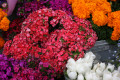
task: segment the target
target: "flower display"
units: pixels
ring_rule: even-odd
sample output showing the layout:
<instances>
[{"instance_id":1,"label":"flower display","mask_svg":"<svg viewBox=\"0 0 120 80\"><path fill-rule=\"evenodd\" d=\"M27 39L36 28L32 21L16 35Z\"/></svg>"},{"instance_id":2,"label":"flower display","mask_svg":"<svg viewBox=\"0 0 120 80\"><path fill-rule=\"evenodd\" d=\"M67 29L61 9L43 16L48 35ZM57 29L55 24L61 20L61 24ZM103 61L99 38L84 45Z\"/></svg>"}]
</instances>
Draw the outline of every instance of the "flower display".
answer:
<instances>
[{"instance_id":1,"label":"flower display","mask_svg":"<svg viewBox=\"0 0 120 80\"><path fill-rule=\"evenodd\" d=\"M80 58L76 61L72 58L69 59L66 65L66 76L68 76L70 80L120 80L120 74L119 69L117 70L114 69L115 66L109 63L107 65L104 63L99 63L93 64L94 60L96 56L91 52L88 52L86 53L84 58Z\"/></svg>"},{"instance_id":2,"label":"flower display","mask_svg":"<svg viewBox=\"0 0 120 80\"><path fill-rule=\"evenodd\" d=\"M84 51L90 49L93 45L94 47L95 42L97 39L96 33L92 30L92 26L91 26L90 22L84 19L80 19L76 17L71 18L71 17L67 15L64 11L58 10L54 11L51 9L44 8L36 11L35 11L28 16L25 20L22 25L20 34L18 34L12 39L14 40L10 40L5 43L3 53L4 54L13 58L21 60L22 59L26 59L29 57L33 56L37 58L40 58L42 62L47 62L51 65L50 66L54 68L56 72L60 73L64 72L61 70L63 69L65 64L69 57L70 56L74 57L76 59L84 56Z\"/></svg>"},{"instance_id":3,"label":"flower display","mask_svg":"<svg viewBox=\"0 0 120 80\"><path fill-rule=\"evenodd\" d=\"M118 40L120 37L120 25L119 27L120 21L120 15L119 17L120 11L114 11L116 12L112 12L108 14L108 26L114 29L112 33L111 38L113 40Z\"/></svg>"},{"instance_id":4,"label":"flower display","mask_svg":"<svg viewBox=\"0 0 120 80\"><path fill-rule=\"evenodd\" d=\"M1 8L0 10L0 29L4 30L2 31L7 31L9 29L9 25L10 21L8 20L6 16L8 15L3 11L2 10Z\"/></svg>"},{"instance_id":5,"label":"flower display","mask_svg":"<svg viewBox=\"0 0 120 80\"><path fill-rule=\"evenodd\" d=\"M23 60L17 61L19 60L15 60L12 58L8 58L2 54L0 54L0 79L3 80L10 80L13 76L14 72L16 72L20 69L18 68L26 67L27 66L25 61Z\"/></svg>"},{"instance_id":6,"label":"flower display","mask_svg":"<svg viewBox=\"0 0 120 80\"><path fill-rule=\"evenodd\" d=\"M78 16L80 18L84 18L85 19L90 18L90 14L92 14L92 17L96 17L97 16L98 18L100 15L100 13L95 13L97 11L103 11L101 13L103 17L101 18L105 18L106 21L107 16L104 15L109 14L107 13L111 12L111 6L109 2L106 1L108 0L68 0L69 4L71 4L74 15ZM97 24L96 21L93 21L95 25L96 24L99 26L102 26L106 24L107 22L105 24L103 20L98 20L101 21L102 22L98 22L97 20ZM102 25L99 25L100 24ZM95 15L96 14L96 16Z\"/></svg>"},{"instance_id":7,"label":"flower display","mask_svg":"<svg viewBox=\"0 0 120 80\"><path fill-rule=\"evenodd\" d=\"M51 6L48 6L54 10L62 10L66 12L67 14L72 15L72 9L70 5L69 3L68 5L68 0L49 0L49 5Z\"/></svg>"},{"instance_id":8,"label":"flower display","mask_svg":"<svg viewBox=\"0 0 120 80\"><path fill-rule=\"evenodd\" d=\"M42 3L42 2L35 1L27 2L26 0L25 4L24 2L22 6L18 8L17 15L19 16L23 16L25 18L32 12L42 8L46 8L45 7ZM44 2L44 1L43 0L43 2Z\"/></svg>"}]
</instances>

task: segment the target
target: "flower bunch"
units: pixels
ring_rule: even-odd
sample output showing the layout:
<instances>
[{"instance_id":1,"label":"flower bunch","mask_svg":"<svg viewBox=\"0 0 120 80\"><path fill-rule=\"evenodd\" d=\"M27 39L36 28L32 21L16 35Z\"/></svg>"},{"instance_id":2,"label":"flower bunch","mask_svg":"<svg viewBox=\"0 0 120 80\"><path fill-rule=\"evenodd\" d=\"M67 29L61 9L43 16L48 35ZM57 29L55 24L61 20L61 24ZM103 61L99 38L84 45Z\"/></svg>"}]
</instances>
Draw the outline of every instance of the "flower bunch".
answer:
<instances>
[{"instance_id":1,"label":"flower bunch","mask_svg":"<svg viewBox=\"0 0 120 80\"><path fill-rule=\"evenodd\" d=\"M0 55L0 79L3 80L8 80L12 78L15 71L16 73L20 68L25 67L27 66L25 60L19 60L21 61L15 60L12 58L8 58L5 56L1 54Z\"/></svg>"},{"instance_id":2,"label":"flower bunch","mask_svg":"<svg viewBox=\"0 0 120 80\"><path fill-rule=\"evenodd\" d=\"M23 16L25 18L32 12L45 7L42 3L42 2L35 1L27 2L26 0L25 4L24 2L22 6L18 8L17 15L19 16Z\"/></svg>"},{"instance_id":3,"label":"flower bunch","mask_svg":"<svg viewBox=\"0 0 120 80\"><path fill-rule=\"evenodd\" d=\"M54 10L62 10L66 12L67 14L72 15L72 10L70 4L68 4L68 0L51 0L49 1L50 7L51 8Z\"/></svg>"},{"instance_id":4,"label":"flower bunch","mask_svg":"<svg viewBox=\"0 0 120 80\"><path fill-rule=\"evenodd\" d=\"M17 18L15 19L11 22L9 26L9 30L7 32L3 32L4 37L6 40L10 40L13 39L13 38L15 35L20 33L21 29L22 23L24 20L24 18Z\"/></svg>"},{"instance_id":5,"label":"flower bunch","mask_svg":"<svg viewBox=\"0 0 120 80\"><path fill-rule=\"evenodd\" d=\"M85 56L84 55L84 51L90 49L95 43L95 42L97 39L96 33L92 30L92 26L91 26L90 22L83 19L80 19L76 17L71 18L71 17L67 15L64 11L58 10L54 11L51 9L44 8L36 11L35 11L28 16L23 23L21 30L21 33L16 35L12 40L7 41L5 45L4 44L4 49L3 54L10 56L16 59L27 59L30 55L30 57L33 56L37 58L40 58L42 62L48 62L52 68L53 67L56 71L57 72L62 73L62 69L63 69L65 64L69 57L70 56L72 56L77 59L77 58Z\"/></svg>"},{"instance_id":6,"label":"flower bunch","mask_svg":"<svg viewBox=\"0 0 120 80\"><path fill-rule=\"evenodd\" d=\"M120 37L120 25L119 27L120 21L120 11L114 11L116 12L112 12L108 14L108 26L114 29L111 37L112 40L118 40Z\"/></svg>"},{"instance_id":7,"label":"flower bunch","mask_svg":"<svg viewBox=\"0 0 120 80\"><path fill-rule=\"evenodd\" d=\"M80 18L84 18L85 19L90 18L90 14L92 14L92 19L95 25L96 23L98 26L102 26L107 24L107 18L106 13L107 15L110 11L111 13L111 6L109 2L106 1L108 0L68 0L69 4L73 5L72 6L72 8L74 15L78 16Z\"/></svg>"},{"instance_id":8,"label":"flower bunch","mask_svg":"<svg viewBox=\"0 0 120 80\"><path fill-rule=\"evenodd\" d=\"M33 60L29 61L28 59L28 67L24 67L20 69L17 69L17 72L13 74L13 78L12 76L11 80L20 80L18 79L27 80L54 80L54 79L56 76L54 69L51 67L50 67L49 63L45 62L47 63L44 63L38 60L36 63L36 60Z\"/></svg>"},{"instance_id":9,"label":"flower bunch","mask_svg":"<svg viewBox=\"0 0 120 80\"><path fill-rule=\"evenodd\" d=\"M71 80L120 80L120 73L118 68L118 70L114 70L114 65L113 65L109 63L108 64L107 66L105 63L98 63L93 65L93 62L96 56L91 52L87 52L89 53L86 53L84 58L81 58L76 61L72 58L68 60L67 65L66 63L67 70L66 74L70 79Z\"/></svg>"},{"instance_id":10,"label":"flower bunch","mask_svg":"<svg viewBox=\"0 0 120 80\"><path fill-rule=\"evenodd\" d=\"M8 15L3 11L2 10L1 8L0 10L0 29L4 30L2 31L7 31L9 29L9 25L10 21L8 20L6 16Z\"/></svg>"}]
</instances>

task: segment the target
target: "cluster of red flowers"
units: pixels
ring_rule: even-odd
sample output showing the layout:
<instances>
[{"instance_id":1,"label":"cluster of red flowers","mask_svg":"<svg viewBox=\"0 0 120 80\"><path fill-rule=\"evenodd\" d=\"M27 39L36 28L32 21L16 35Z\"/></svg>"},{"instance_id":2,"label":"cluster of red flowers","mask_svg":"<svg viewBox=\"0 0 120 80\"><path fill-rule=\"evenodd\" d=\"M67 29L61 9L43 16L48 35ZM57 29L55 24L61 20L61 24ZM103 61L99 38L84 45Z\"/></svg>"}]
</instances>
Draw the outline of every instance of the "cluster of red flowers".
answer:
<instances>
[{"instance_id":1,"label":"cluster of red flowers","mask_svg":"<svg viewBox=\"0 0 120 80\"><path fill-rule=\"evenodd\" d=\"M56 71L60 73L63 72L64 65L65 65L69 57L72 56L77 59L84 56L84 51L87 50L92 47L97 39L96 33L92 30L92 27L89 21L87 21L84 19L80 19L76 17L73 17L73 18L69 16L64 12L60 10L53 11L52 9L43 8L30 14L25 20L23 23L21 30L21 33L17 35L12 39L14 40L10 40L5 43L4 48L3 54L10 56L16 59L26 59L30 56L35 56L36 58L40 58L42 62L48 62Z\"/></svg>"}]
</instances>

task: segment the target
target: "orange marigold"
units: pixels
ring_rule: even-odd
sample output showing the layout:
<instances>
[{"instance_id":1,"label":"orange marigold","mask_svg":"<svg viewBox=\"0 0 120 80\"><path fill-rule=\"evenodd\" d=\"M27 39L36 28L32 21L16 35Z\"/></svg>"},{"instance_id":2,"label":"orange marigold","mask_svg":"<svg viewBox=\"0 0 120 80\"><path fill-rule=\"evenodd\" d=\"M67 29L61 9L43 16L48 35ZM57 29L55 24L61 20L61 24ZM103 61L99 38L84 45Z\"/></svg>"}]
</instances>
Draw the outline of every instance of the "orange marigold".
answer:
<instances>
[{"instance_id":1,"label":"orange marigold","mask_svg":"<svg viewBox=\"0 0 120 80\"><path fill-rule=\"evenodd\" d=\"M112 32L111 38L112 40L119 40L120 37L120 32L118 32L120 29L119 30L117 30L118 28L117 27L114 27L114 31ZM120 27L119 28L120 28Z\"/></svg>"},{"instance_id":2,"label":"orange marigold","mask_svg":"<svg viewBox=\"0 0 120 80\"><path fill-rule=\"evenodd\" d=\"M100 11L104 11L105 15L106 14L112 11L111 8L111 4L108 2L102 2L104 3L95 4L97 5L95 9L96 10Z\"/></svg>"},{"instance_id":3,"label":"orange marigold","mask_svg":"<svg viewBox=\"0 0 120 80\"><path fill-rule=\"evenodd\" d=\"M4 19L3 17L0 23L0 29L4 30L2 31L7 31L9 29L9 25L10 21L6 18L8 17L4 17Z\"/></svg>"},{"instance_id":4,"label":"orange marigold","mask_svg":"<svg viewBox=\"0 0 120 80\"><path fill-rule=\"evenodd\" d=\"M83 3L81 4L80 5L75 2L72 4L73 14L79 17L80 18L84 18L85 19L90 18L90 12L87 6L84 4Z\"/></svg>"},{"instance_id":5,"label":"orange marigold","mask_svg":"<svg viewBox=\"0 0 120 80\"><path fill-rule=\"evenodd\" d=\"M107 24L108 20L107 21L107 16L105 15L103 11L94 11L92 14L92 19L94 23L95 24L99 26L103 26Z\"/></svg>"},{"instance_id":6,"label":"orange marigold","mask_svg":"<svg viewBox=\"0 0 120 80\"><path fill-rule=\"evenodd\" d=\"M1 36L0 38L0 49L3 47L5 42L3 38Z\"/></svg>"},{"instance_id":7,"label":"orange marigold","mask_svg":"<svg viewBox=\"0 0 120 80\"><path fill-rule=\"evenodd\" d=\"M108 13L108 26L110 27L114 27L120 25L120 9L119 11L115 11L115 12Z\"/></svg>"},{"instance_id":8,"label":"orange marigold","mask_svg":"<svg viewBox=\"0 0 120 80\"><path fill-rule=\"evenodd\" d=\"M1 21L3 17L6 16L8 16L6 15L8 14L3 11L2 10L0 7L0 19Z\"/></svg>"}]
</instances>

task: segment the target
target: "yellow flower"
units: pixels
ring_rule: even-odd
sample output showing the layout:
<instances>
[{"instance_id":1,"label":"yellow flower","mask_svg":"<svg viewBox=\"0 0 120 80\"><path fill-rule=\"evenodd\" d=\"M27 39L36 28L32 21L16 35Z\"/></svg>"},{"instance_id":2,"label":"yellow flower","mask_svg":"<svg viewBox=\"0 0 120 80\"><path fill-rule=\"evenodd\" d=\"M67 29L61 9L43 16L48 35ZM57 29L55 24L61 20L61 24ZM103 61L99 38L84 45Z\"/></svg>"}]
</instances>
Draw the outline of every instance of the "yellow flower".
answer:
<instances>
[{"instance_id":1,"label":"yellow flower","mask_svg":"<svg viewBox=\"0 0 120 80\"><path fill-rule=\"evenodd\" d=\"M1 36L0 38L0 49L3 47L5 42L3 38Z\"/></svg>"},{"instance_id":2,"label":"yellow flower","mask_svg":"<svg viewBox=\"0 0 120 80\"><path fill-rule=\"evenodd\" d=\"M94 23L95 24L99 26L103 26L107 24L108 20L107 21L107 16L105 15L103 11L94 11L92 15L92 19Z\"/></svg>"},{"instance_id":3,"label":"yellow flower","mask_svg":"<svg viewBox=\"0 0 120 80\"><path fill-rule=\"evenodd\" d=\"M9 29L9 25L10 21L6 18L8 17L5 17L1 20L0 25L0 29L4 30L2 31L7 31Z\"/></svg>"}]
</instances>

